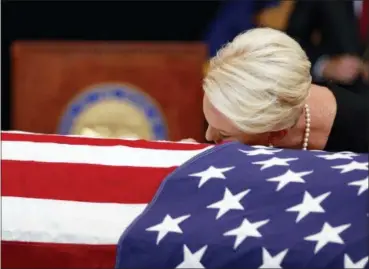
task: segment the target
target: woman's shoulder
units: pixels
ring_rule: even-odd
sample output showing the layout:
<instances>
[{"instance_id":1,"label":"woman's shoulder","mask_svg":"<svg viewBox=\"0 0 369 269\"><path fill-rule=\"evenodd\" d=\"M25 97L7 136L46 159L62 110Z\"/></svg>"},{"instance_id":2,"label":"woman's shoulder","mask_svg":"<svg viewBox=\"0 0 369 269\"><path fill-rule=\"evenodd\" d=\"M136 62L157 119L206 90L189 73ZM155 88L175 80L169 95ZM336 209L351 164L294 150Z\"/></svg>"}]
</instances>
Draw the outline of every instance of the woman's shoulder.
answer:
<instances>
[{"instance_id":1,"label":"woman's shoulder","mask_svg":"<svg viewBox=\"0 0 369 269\"><path fill-rule=\"evenodd\" d=\"M359 152L368 152L369 126L369 108L368 103L369 99L368 96L355 93L336 85L330 84L326 86L332 93L334 95L337 107L336 114L330 135L326 146L326 150L338 151L345 150Z\"/></svg>"},{"instance_id":2,"label":"woman's shoulder","mask_svg":"<svg viewBox=\"0 0 369 269\"><path fill-rule=\"evenodd\" d=\"M350 121L347 124L350 122L361 122L366 124L364 125L369 125L369 88L368 90L368 94L359 94L339 86L330 83L327 87L332 93L335 99L337 107L337 111L336 120Z\"/></svg>"},{"instance_id":3,"label":"woman's shoulder","mask_svg":"<svg viewBox=\"0 0 369 269\"><path fill-rule=\"evenodd\" d=\"M329 83L326 87L332 92L340 106L342 101L344 105L352 105L357 107L359 105L360 109L368 109L367 103L369 100L369 89L368 87L367 93L363 91L361 93L357 93L350 90L334 84L333 83Z\"/></svg>"}]
</instances>

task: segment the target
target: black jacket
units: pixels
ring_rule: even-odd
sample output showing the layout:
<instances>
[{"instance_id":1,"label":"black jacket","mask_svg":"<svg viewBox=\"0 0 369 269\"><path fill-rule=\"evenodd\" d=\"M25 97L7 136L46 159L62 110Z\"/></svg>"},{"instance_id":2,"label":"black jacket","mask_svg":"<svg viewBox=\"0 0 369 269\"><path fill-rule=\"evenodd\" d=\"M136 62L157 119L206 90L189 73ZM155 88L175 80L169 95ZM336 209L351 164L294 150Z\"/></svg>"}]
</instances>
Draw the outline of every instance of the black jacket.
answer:
<instances>
[{"instance_id":1,"label":"black jacket","mask_svg":"<svg viewBox=\"0 0 369 269\"><path fill-rule=\"evenodd\" d=\"M313 66L320 57L324 55L331 56L347 54L363 57L364 52L367 48L369 42L363 42L360 37L359 30L359 21L354 12L354 8L353 1L338 0L334 1L312 1L296 0L295 6L290 16L288 25L286 30L287 34L296 39L306 52ZM348 89L362 90L367 89L369 93L369 86L361 78L352 85L344 85ZM314 32L318 33L320 40L316 45L313 41L312 36ZM317 82L313 76L314 82Z\"/></svg>"}]
</instances>

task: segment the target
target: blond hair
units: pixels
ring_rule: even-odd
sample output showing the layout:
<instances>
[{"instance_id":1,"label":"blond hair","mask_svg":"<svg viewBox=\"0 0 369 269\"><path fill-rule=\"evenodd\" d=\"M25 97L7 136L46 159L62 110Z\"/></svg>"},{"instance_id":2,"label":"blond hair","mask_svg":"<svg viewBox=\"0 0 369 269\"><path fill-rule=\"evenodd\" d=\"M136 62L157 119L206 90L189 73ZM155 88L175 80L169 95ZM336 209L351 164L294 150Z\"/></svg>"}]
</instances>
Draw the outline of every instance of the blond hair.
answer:
<instances>
[{"instance_id":1,"label":"blond hair","mask_svg":"<svg viewBox=\"0 0 369 269\"><path fill-rule=\"evenodd\" d=\"M304 105L308 96L311 83L310 69L311 65L305 53L298 43L283 32L268 28L257 28L245 32L237 36L234 40L218 51L217 55L211 59L208 71L204 79L203 86L206 95L213 106L228 118L241 130L248 133L261 133L280 130L292 127L300 117Z\"/></svg>"}]
</instances>

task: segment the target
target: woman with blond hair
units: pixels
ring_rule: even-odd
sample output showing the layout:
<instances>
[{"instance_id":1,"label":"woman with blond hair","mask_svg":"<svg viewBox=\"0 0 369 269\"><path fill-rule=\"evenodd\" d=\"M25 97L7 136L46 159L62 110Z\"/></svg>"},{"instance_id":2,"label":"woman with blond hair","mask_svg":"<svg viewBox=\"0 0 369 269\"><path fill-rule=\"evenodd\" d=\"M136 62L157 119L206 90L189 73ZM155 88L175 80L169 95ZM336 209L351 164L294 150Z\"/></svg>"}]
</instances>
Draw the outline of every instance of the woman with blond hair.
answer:
<instances>
[{"instance_id":1,"label":"woman with blond hair","mask_svg":"<svg viewBox=\"0 0 369 269\"><path fill-rule=\"evenodd\" d=\"M311 65L305 53L297 42L281 31L265 28L255 28L237 36L234 40L218 51L217 55L211 59L208 70L203 83L204 93L203 108L206 119L209 125L206 135L207 140L217 142L236 140L251 145L266 145L283 148L305 149L314 149L332 151L368 152L369 125L369 113L367 101L362 97L346 90L333 85L324 87L312 84L310 72Z\"/></svg>"}]
</instances>

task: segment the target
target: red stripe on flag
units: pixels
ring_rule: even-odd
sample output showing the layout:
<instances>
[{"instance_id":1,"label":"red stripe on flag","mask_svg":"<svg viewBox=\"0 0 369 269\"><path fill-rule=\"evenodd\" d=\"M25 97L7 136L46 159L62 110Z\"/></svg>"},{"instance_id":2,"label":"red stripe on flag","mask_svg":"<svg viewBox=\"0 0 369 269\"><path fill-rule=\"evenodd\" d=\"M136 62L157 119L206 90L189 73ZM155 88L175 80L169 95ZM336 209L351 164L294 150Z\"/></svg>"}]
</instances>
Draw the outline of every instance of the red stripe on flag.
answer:
<instances>
[{"instance_id":1,"label":"red stripe on flag","mask_svg":"<svg viewBox=\"0 0 369 269\"><path fill-rule=\"evenodd\" d=\"M115 263L116 245L93 245L71 244L34 243L32 242L15 242L1 241L1 255L2 257L1 268L11 269L28 268L42 269L57 268L114 268Z\"/></svg>"},{"instance_id":2,"label":"red stripe on flag","mask_svg":"<svg viewBox=\"0 0 369 269\"><path fill-rule=\"evenodd\" d=\"M191 144L183 143L163 142L140 140L107 139L94 138L51 135L26 134L16 133L7 133L1 132L1 139L7 141L27 141L31 142L54 143L76 145L106 146L115 146L119 145L124 146L139 148L159 149L172 150L196 150L203 149L211 145L208 144Z\"/></svg>"},{"instance_id":3,"label":"red stripe on flag","mask_svg":"<svg viewBox=\"0 0 369 269\"><path fill-rule=\"evenodd\" d=\"M135 204L140 203L146 204L151 201L163 179L177 167L167 168L136 167L96 165L77 163L49 163L26 161L2 160L2 195L29 198L48 199L102 203L106 202L115 203ZM67 244L24 242L2 241L2 259L1 268L114 268L116 245ZM174 150L187 151L203 149L209 146L204 144L185 144L166 142L153 142L140 140L136 141L115 139L104 139L35 134L13 133L2 132L1 139L7 141L20 141L76 145L109 146L121 145L141 149Z\"/></svg>"},{"instance_id":4,"label":"red stripe on flag","mask_svg":"<svg viewBox=\"0 0 369 269\"><path fill-rule=\"evenodd\" d=\"M163 179L176 168L129 167L63 163L46 163L26 161L16 161L2 160L2 195L30 198L51 199L90 202L137 203L149 203L163 180Z\"/></svg>"}]
</instances>

